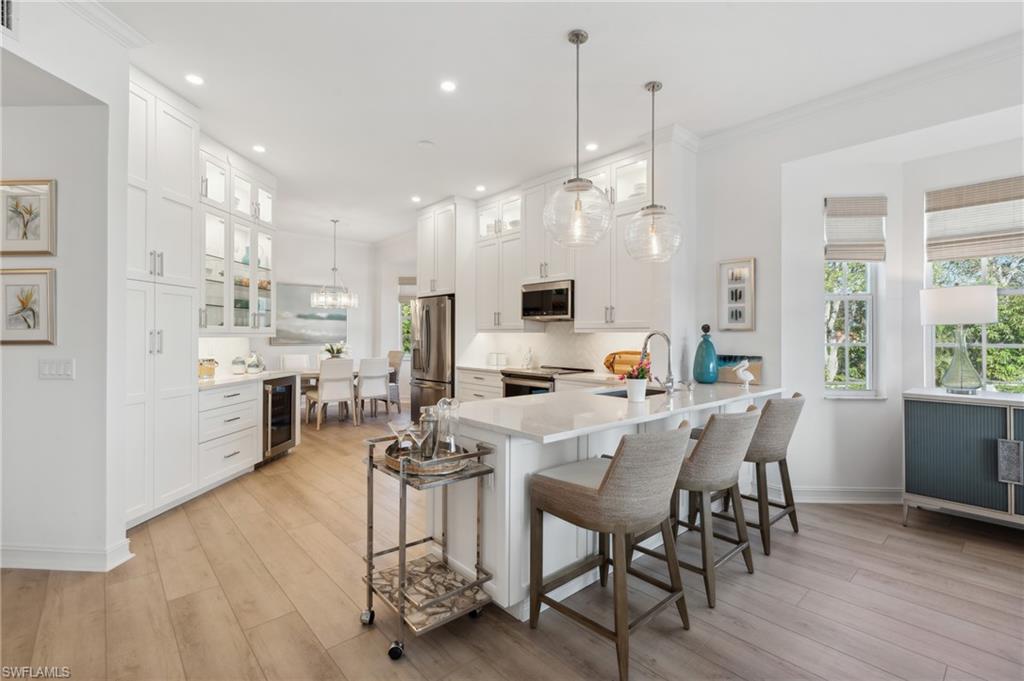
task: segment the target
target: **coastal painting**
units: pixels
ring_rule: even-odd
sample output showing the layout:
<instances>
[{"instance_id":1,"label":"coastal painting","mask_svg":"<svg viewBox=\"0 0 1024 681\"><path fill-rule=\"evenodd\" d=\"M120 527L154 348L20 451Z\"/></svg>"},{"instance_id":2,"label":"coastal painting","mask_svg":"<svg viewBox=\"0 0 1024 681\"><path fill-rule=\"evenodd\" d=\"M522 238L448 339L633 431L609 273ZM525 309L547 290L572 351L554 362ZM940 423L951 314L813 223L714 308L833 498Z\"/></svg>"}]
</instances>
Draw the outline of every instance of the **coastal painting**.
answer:
<instances>
[{"instance_id":1,"label":"coastal painting","mask_svg":"<svg viewBox=\"0 0 1024 681\"><path fill-rule=\"evenodd\" d=\"M321 287L312 285L279 283L277 292L276 335L271 338L271 344L279 346L313 345L320 346L329 343L347 340L347 309L317 309L310 306L310 296Z\"/></svg>"}]
</instances>

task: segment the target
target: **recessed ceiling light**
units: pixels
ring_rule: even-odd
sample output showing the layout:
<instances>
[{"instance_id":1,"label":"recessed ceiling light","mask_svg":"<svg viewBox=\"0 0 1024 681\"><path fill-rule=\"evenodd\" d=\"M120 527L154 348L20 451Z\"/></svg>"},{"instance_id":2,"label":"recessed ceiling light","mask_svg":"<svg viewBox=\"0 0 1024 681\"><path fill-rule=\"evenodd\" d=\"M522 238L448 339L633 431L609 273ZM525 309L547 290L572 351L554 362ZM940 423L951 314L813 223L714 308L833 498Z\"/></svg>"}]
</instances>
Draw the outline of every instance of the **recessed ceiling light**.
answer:
<instances>
[{"instance_id":1,"label":"recessed ceiling light","mask_svg":"<svg viewBox=\"0 0 1024 681\"><path fill-rule=\"evenodd\" d=\"M484 185L477 185L474 189L478 192L482 192L486 191L486 186Z\"/></svg>"},{"instance_id":2,"label":"recessed ceiling light","mask_svg":"<svg viewBox=\"0 0 1024 681\"><path fill-rule=\"evenodd\" d=\"M590 142L585 145L586 152L587 151L592 152L597 150L600 146L596 143L594 142Z\"/></svg>"},{"instance_id":3,"label":"recessed ceiling light","mask_svg":"<svg viewBox=\"0 0 1024 681\"><path fill-rule=\"evenodd\" d=\"M266 149L263 145L257 144L252 147L253 151L257 152L258 153L263 153L267 150Z\"/></svg>"},{"instance_id":4,"label":"recessed ceiling light","mask_svg":"<svg viewBox=\"0 0 1024 681\"><path fill-rule=\"evenodd\" d=\"M422 139L417 142L418 149L430 151L434 149L436 145L432 140L427 139Z\"/></svg>"},{"instance_id":5,"label":"recessed ceiling light","mask_svg":"<svg viewBox=\"0 0 1024 681\"><path fill-rule=\"evenodd\" d=\"M413 203L417 203L421 202L421 197L418 195L414 195L410 198Z\"/></svg>"},{"instance_id":6,"label":"recessed ceiling light","mask_svg":"<svg viewBox=\"0 0 1024 681\"><path fill-rule=\"evenodd\" d=\"M184 75L187 82L193 85L199 86L204 84L204 78L198 74L191 73Z\"/></svg>"},{"instance_id":7,"label":"recessed ceiling light","mask_svg":"<svg viewBox=\"0 0 1024 681\"><path fill-rule=\"evenodd\" d=\"M440 83L440 87L442 91L449 93L454 92L457 88L457 83L451 80L445 80Z\"/></svg>"}]
</instances>

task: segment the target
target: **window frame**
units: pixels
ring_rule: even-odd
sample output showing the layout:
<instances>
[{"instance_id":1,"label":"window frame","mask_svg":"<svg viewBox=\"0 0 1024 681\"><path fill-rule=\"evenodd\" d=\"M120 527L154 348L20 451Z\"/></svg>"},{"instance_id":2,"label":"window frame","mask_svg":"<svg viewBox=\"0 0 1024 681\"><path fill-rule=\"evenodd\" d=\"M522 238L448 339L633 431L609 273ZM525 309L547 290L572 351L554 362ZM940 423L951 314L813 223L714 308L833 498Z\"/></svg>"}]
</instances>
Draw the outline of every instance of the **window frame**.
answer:
<instances>
[{"instance_id":1,"label":"window frame","mask_svg":"<svg viewBox=\"0 0 1024 681\"><path fill-rule=\"evenodd\" d=\"M823 289L825 302L834 301L844 302L844 341L840 343L831 342L825 336L823 346L827 352L829 346L839 346L843 351L846 370L845 384L849 385L849 356L851 347L865 347L865 389L847 389L831 387L837 383L829 384L823 377L824 397L829 398L873 398L879 396L876 362L876 333L877 295L880 263L872 261L826 260L822 263L826 268L829 263L840 263L843 267L843 289L848 277L848 263L853 262L863 264L866 268L866 291L855 293L830 293ZM865 303L864 342L851 342L849 338L850 319L848 301L859 301Z\"/></svg>"},{"instance_id":2,"label":"window frame","mask_svg":"<svg viewBox=\"0 0 1024 681\"><path fill-rule=\"evenodd\" d=\"M400 297L398 304L398 322L400 346L403 351L403 358L407 359L411 357L412 334L411 326L412 316L412 305L413 298L404 298ZM409 339L409 350L405 350L405 339L404 326L407 318L410 324ZM409 313L408 317L404 314L403 310L407 305L409 308Z\"/></svg>"},{"instance_id":3,"label":"window frame","mask_svg":"<svg viewBox=\"0 0 1024 681\"><path fill-rule=\"evenodd\" d=\"M980 325L980 341L966 343L967 349L980 348L981 366L977 367L982 377L983 389L987 390L990 386L997 392L1004 392L995 389L995 385L1011 385L1024 387L1024 380L1020 384L993 380L988 374L988 352L989 348L1002 349L1017 349L1024 350L1024 343L988 343L988 324ZM936 369L936 348L953 349L957 346L955 342L937 342L938 327L933 326L927 341L927 369L929 377L928 382L932 387L940 387ZM927 288L935 288L934 265L939 262L952 262L962 260L980 260L978 281L964 282L960 285L969 285L982 284L988 281L990 261L994 256L955 258L927 262ZM1024 288L997 288L997 296L1024 296Z\"/></svg>"}]
</instances>

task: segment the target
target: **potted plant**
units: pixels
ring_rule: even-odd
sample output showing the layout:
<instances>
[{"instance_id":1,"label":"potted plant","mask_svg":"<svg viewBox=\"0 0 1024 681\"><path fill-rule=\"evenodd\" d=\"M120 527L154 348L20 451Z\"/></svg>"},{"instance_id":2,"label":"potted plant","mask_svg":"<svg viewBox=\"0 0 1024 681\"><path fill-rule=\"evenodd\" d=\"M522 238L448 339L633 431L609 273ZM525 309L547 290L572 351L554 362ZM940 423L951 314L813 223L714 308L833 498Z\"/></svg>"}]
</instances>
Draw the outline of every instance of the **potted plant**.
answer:
<instances>
[{"instance_id":1,"label":"potted plant","mask_svg":"<svg viewBox=\"0 0 1024 681\"><path fill-rule=\"evenodd\" d=\"M329 354L331 358L337 358L343 356L347 351L347 344L343 341L339 341L334 343L328 343L324 346L324 350Z\"/></svg>"},{"instance_id":2,"label":"potted plant","mask_svg":"<svg viewBox=\"0 0 1024 681\"><path fill-rule=\"evenodd\" d=\"M627 394L628 401L633 402L642 402L646 400L646 390L650 372L651 363L649 357L635 365L627 372L618 378L626 382Z\"/></svg>"}]
</instances>

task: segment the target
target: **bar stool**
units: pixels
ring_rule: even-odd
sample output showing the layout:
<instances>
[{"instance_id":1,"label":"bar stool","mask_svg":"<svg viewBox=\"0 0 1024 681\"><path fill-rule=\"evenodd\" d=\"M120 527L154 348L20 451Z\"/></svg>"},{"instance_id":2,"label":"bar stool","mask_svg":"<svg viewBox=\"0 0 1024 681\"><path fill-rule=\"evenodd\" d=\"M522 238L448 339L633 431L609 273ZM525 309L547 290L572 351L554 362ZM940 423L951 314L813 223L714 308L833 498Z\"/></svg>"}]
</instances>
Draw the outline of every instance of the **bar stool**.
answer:
<instances>
[{"instance_id":1,"label":"bar stool","mask_svg":"<svg viewBox=\"0 0 1024 681\"><path fill-rule=\"evenodd\" d=\"M670 509L675 533L679 526L699 532L701 540L701 566L695 565L679 559L670 550L663 554L637 545L633 548L643 553L665 560L667 555L677 559L679 566L703 576L709 608L714 608L716 599L715 569L739 553L742 553L748 573L754 573L753 562L741 505L737 503L737 513L734 520L737 538L714 532L711 508L712 494L718 492L728 493L736 502L740 501L738 482L739 471L760 416L758 409L751 404L745 413L711 415L696 441L691 440L690 451L680 470ZM678 491L688 491L689 510L687 522L678 521ZM713 542L715 538L733 544L732 548L719 558L715 559ZM700 524L695 523L699 512ZM636 543L647 537L640 536Z\"/></svg>"},{"instance_id":2,"label":"bar stool","mask_svg":"<svg viewBox=\"0 0 1024 681\"><path fill-rule=\"evenodd\" d=\"M628 680L628 645L630 632L653 618L665 608L675 603L684 629L690 628L679 565L668 561L669 584L635 569L627 564L627 536L653 528L658 529L669 552L676 549L666 507L687 448L688 428L658 433L623 436L613 458L598 458L563 465L534 474L530 480L530 627L536 629L542 603L616 643L620 681ZM599 533L599 554L561 571L545 582L542 572L543 558L543 513L549 513L579 527ZM548 593L596 567L600 569L601 584L606 586L608 566L613 566L614 608L614 631L549 597ZM630 623L628 619L627 572L667 592L668 596ZM608 556L608 534L612 535L613 559Z\"/></svg>"},{"instance_id":3,"label":"bar stool","mask_svg":"<svg viewBox=\"0 0 1024 681\"><path fill-rule=\"evenodd\" d=\"M747 525L760 531L764 555L770 555L770 527L787 515L795 532L799 532L795 503L786 458L789 445L804 404L804 399L800 393L794 393L792 398L779 398L767 400L744 460L755 465L757 496L741 495L742 499L756 502L758 507L758 522L746 521ZM784 504L769 500L767 489L767 467L768 463L778 463L784 498ZM726 496L723 511L716 517L729 518L727 514L730 500ZM771 517L771 507L783 509ZM739 508L742 517L739 500L733 499L734 508Z\"/></svg>"}]
</instances>

